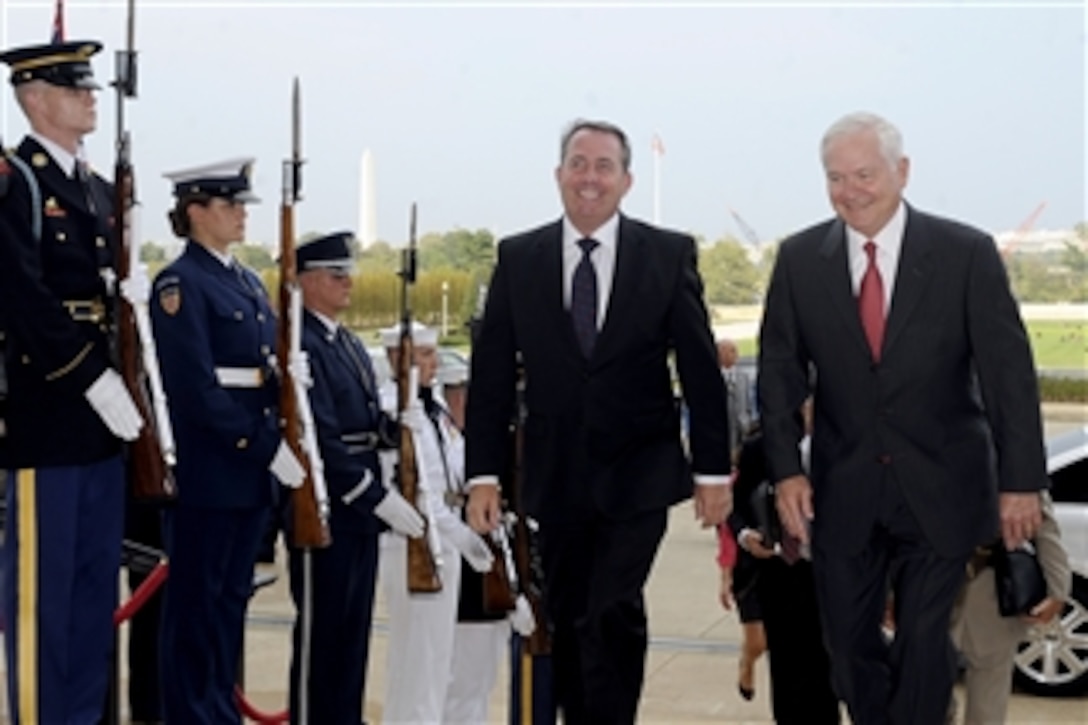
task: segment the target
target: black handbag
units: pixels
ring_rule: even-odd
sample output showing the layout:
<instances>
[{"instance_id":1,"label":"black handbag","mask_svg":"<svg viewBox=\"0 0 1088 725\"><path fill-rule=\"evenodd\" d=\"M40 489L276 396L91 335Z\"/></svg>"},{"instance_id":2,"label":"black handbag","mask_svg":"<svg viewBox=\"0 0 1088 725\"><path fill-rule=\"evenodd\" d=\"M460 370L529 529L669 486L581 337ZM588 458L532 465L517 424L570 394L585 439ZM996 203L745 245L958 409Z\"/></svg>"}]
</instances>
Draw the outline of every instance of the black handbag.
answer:
<instances>
[{"instance_id":1,"label":"black handbag","mask_svg":"<svg viewBox=\"0 0 1088 725\"><path fill-rule=\"evenodd\" d=\"M1012 551L1007 550L1002 541L998 541L992 548L991 563L994 569L996 592L1000 614L1005 617L1017 616L1029 613L1031 609L1047 597L1047 588L1044 573L1040 564L1034 544L1028 540Z\"/></svg>"}]
</instances>

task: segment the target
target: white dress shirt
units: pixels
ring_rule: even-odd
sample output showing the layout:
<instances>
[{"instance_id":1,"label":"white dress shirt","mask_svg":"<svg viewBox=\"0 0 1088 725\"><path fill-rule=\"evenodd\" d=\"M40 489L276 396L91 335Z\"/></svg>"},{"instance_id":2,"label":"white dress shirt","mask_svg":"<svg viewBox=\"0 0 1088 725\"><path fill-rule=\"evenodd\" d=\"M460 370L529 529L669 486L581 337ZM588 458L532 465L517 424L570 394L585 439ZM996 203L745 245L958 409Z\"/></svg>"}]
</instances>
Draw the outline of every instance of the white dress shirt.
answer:
<instances>
[{"instance_id":1,"label":"white dress shirt","mask_svg":"<svg viewBox=\"0 0 1088 725\"><path fill-rule=\"evenodd\" d=\"M855 296L858 295L862 278L868 265L868 257L862 246L871 239L876 245L876 264L881 276L884 295L884 308L886 317L890 307L906 221L905 203L901 202L896 211L884 227L872 238L867 237L851 227L847 226L847 248L850 267L852 287Z\"/></svg>"},{"instance_id":2,"label":"white dress shirt","mask_svg":"<svg viewBox=\"0 0 1088 725\"><path fill-rule=\"evenodd\" d=\"M75 166L78 158L55 142L35 132L31 131L28 136L38 142L48 153L52 158L56 165L62 169L69 178L74 178Z\"/></svg>"},{"instance_id":3,"label":"white dress shirt","mask_svg":"<svg viewBox=\"0 0 1088 725\"><path fill-rule=\"evenodd\" d=\"M564 307L569 310L575 269L583 257L583 251L577 242L584 238L591 238L598 242L598 246L589 254L596 273L598 298L597 303L597 324L598 330L602 327L607 310L614 274L617 244L619 215L618 211L590 235L584 235L576 229L570 219L564 215L562 249Z\"/></svg>"}]
</instances>

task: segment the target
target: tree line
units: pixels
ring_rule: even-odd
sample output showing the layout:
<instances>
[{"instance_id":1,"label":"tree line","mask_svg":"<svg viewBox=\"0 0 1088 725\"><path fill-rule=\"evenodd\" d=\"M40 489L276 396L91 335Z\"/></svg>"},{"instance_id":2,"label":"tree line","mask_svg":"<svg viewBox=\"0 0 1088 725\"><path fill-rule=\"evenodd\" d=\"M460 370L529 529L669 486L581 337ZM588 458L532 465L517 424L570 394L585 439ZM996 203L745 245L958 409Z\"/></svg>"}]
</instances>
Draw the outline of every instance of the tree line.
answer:
<instances>
[{"instance_id":1,"label":"tree line","mask_svg":"<svg viewBox=\"0 0 1088 725\"><path fill-rule=\"evenodd\" d=\"M425 233L418 241L418 276L409 298L414 317L427 325L442 327L444 299L449 337L455 342L467 337L467 323L480 306L495 259L496 238L487 229ZM698 237L699 263L707 305L756 305L762 301L774 262L777 243L768 244L758 251L728 235L710 242ZM1075 226L1076 240L1067 241L1062 251L1043 254L1014 253L1006 259L1006 266L1016 297L1024 302L1088 302L1088 286L1084 285L1088 268L1088 221ZM396 323L400 315L401 285L400 278L401 250L381 240L366 249L357 249L357 263L351 305L345 313L344 322L357 329L371 329ZM276 261L268 248L257 244L244 244L233 247L236 257L259 272L269 290L276 290L278 275ZM167 262L164 247L148 241L141 249L141 255L154 273ZM317 235L311 232L299 238L301 244Z\"/></svg>"}]
</instances>

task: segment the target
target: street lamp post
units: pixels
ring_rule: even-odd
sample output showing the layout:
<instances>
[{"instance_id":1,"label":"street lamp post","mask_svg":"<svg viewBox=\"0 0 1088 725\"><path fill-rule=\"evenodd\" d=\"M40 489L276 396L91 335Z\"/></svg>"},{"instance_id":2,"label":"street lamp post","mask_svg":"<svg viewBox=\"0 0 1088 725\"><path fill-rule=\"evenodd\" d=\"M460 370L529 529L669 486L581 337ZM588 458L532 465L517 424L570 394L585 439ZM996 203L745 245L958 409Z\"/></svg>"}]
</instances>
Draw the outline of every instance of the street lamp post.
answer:
<instances>
[{"instance_id":1,"label":"street lamp post","mask_svg":"<svg viewBox=\"0 0 1088 725\"><path fill-rule=\"evenodd\" d=\"M441 320L442 332L442 337L445 338L448 336L448 294L449 286L448 282L444 280L441 284L442 296L442 316Z\"/></svg>"}]
</instances>

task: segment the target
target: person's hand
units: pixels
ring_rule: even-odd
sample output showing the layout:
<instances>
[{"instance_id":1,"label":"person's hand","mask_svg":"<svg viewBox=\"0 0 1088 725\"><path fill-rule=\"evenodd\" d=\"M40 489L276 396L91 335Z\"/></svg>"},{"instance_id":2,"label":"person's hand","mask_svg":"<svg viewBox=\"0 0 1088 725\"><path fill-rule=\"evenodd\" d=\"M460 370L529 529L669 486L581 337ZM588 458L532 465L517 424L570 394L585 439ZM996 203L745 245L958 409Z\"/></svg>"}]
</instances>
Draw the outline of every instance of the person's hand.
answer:
<instances>
[{"instance_id":1,"label":"person's hand","mask_svg":"<svg viewBox=\"0 0 1088 725\"><path fill-rule=\"evenodd\" d=\"M454 546L477 573L485 573L490 571L494 563L494 556L491 550L479 533L473 531L470 527L458 520L453 525L447 535Z\"/></svg>"},{"instance_id":2,"label":"person's hand","mask_svg":"<svg viewBox=\"0 0 1088 725\"><path fill-rule=\"evenodd\" d=\"M536 623L531 606L524 595L520 595L516 598L514 610L507 616L514 631L523 637L528 637L532 635L536 627Z\"/></svg>"},{"instance_id":3,"label":"person's hand","mask_svg":"<svg viewBox=\"0 0 1088 725\"><path fill-rule=\"evenodd\" d=\"M270 465L269 469L283 485L293 489L298 488L303 484L306 474L305 468L294 454L286 440L282 440Z\"/></svg>"},{"instance_id":4,"label":"person's hand","mask_svg":"<svg viewBox=\"0 0 1088 725\"><path fill-rule=\"evenodd\" d=\"M1022 616L1022 619L1029 624L1043 624L1049 622L1060 613L1064 606L1064 601L1049 596L1031 609L1027 615Z\"/></svg>"},{"instance_id":5,"label":"person's hand","mask_svg":"<svg viewBox=\"0 0 1088 725\"><path fill-rule=\"evenodd\" d=\"M812 487L807 477L803 475L796 475L782 480L775 484L775 493L776 507L780 520L788 532L799 539L802 544L809 544L809 524L814 518L814 514L812 502Z\"/></svg>"},{"instance_id":6,"label":"person's hand","mask_svg":"<svg viewBox=\"0 0 1088 725\"><path fill-rule=\"evenodd\" d=\"M722 567L721 571L719 593L719 600L724 609L729 610L733 609L735 602L733 595L732 588L733 580L731 567Z\"/></svg>"},{"instance_id":7,"label":"person's hand","mask_svg":"<svg viewBox=\"0 0 1088 725\"><path fill-rule=\"evenodd\" d=\"M478 533L485 534L495 530L500 525L500 498L498 485L490 483L476 483L469 488L468 499L466 506L466 517L471 528Z\"/></svg>"},{"instance_id":8,"label":"person's hand","mask_svg":"<svg viewBox=\"0 0 1088 725\"><path fill-rule=\"evenodd\" d=\"M417 510L396 490L389 489L384 497L374 509L375 515L387 524L396 532L410 538L418 538L422 536L425 530L424 521Z\"/></svg>"},{"instance_id":9,"label":"person's hand","mask_svg":"<svg viewBox=\"0 0 1088 725\"><path fill-rule=\"evenodd\" d=\"M121 295L131 306L146 305L150 298L151 287L147 272L147 266L144 262L131 269L128 277L122 280L119 286Z\"/></svg>"},{"instance_id":10,"label":"person's hand","mask_svg":"<svg viewBox=\"0 0 1088 725\"><path fill-rule=\"evenodd\" d=\"M738 543L757 559L768 559L775 556L775 550L764 545L763 534L757 530L753 529L745 529L741 532L741 536Z\"/></svg>"},{"instance_id":11,"label":"person's hand","mask_svg":"<svg viewBox=\"0 0 1088 725\"><path fill-rule=\"evenodd\" d=\"M421 401L417 398L409 402L405 408L399 413L399 422L410 430L418 435L423 433L429 423Z\"/></svg>"},{"instance_id":12,"label":"person's hand","mask_svg":"<svg viewBox=\"0 0 1088 725\"><path fill-rule=\"evenodd\" d=\"M137 438L144 422L120 375L111 368L107 368L84 392L85 397L93 409L113 435L124 441L132 441Z\"/></svg>"},{"instance_id":13,"label":"person's hand","mask_svg":"<svg viewBox=\"0 0 1088 725\"><path fill-rule=\"evenodd\" d=\"M702 529L720 525L732 510L732 489L731 485L711 484L696 484L694 492L694 508L695 518L701 522Z\"/></svg>"},{"instance_id":14,"label":"person's hand","mask_svg":"<svg viewBox=\"0 0 1088 725\"><path fill-rule=\"evenodd\" d=\"M1025 541L1033 538L1041 524L1042 518L1039 492L1002 492L999 496L1000 519L1003 539L1007 549L1012 550L1017 548Z\"/></svg>"},{"instance_id":15,"label":"person's hand","mask_svg":"<svg viewBox=\"0 0 1088 725\"><path fill-rule=\"evenodd\" d=\"M302 350L288 354L288 371L292 378L306 389L313 387L313 379L307 351Z\"/></svg>"}]
</instances>

